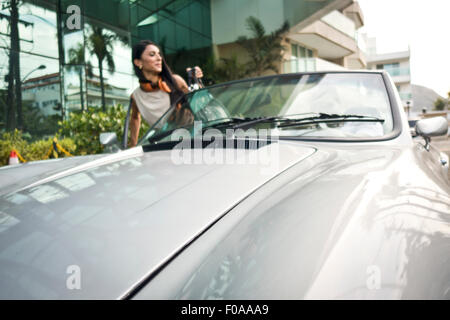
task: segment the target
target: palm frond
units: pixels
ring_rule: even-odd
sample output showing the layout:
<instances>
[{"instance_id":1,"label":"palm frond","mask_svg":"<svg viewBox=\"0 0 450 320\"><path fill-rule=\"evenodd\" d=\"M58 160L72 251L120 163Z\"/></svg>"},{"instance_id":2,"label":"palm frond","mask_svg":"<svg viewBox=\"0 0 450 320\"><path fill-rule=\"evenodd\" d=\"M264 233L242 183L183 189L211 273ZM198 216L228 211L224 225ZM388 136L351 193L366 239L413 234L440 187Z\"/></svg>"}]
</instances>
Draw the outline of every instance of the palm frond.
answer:
<instances>
[{"instance_id":1,"label":"palm frond","mask_svg":"<svg viewBox=\"0 0 450 320\"><path fill-rule=\"evenodd\" d=\"M92 78L94 76L93 71L93 67L90 61L87 61L86 64L86 73L89 78Z\"/></svg>"},{"instance_id":2,"label":"palm frond","mask_svg":"<svg viewBox=\"0 0 450 320\"><path fill-rule=\"evenodd\" d=\"M278 71L274 63L282 60L282 55L286 48L281 43L283 34L289 30L289 26L288 22L284 22L282 26L268 35L265 35L265 30L261 22L256 17L251 16L246 19L247 27L252 33L252 39L242 36L237 39L237 43L246 50L249 58L249 61L246 66L246 70L245 74L250 75L261 75L264 71L269 70L276 72Z\"/></svg>"},{"instance_id":3,"label":"palm frond","mask_svg":"<svg viewBox=\"0 0 450 320\"><path fill-rule=\"evenodd\" d=\"M107 62L108 68L108 70L111 74L115 72L115 65L114 60L112 54L108 52L105 57Z\"/></svg>"},{"instance_id":4,"label":"palm frond","mask_svg":"<svg viewBox=\"0 0 450 320\"><path fill-rule=\"evenodd\" d=\"M256 18L252 16L251 16L246 19L247 29L251 31L254 38L260 38L264 37L265 33L265 29L261 22Z\"/></svg>"},{"instance_id":5,"label":"palm frond","mask_svg":"<svg viewBox=\"0 0 450 320\"><path fill-rule=\"evenodd\" d=\"M68 64L75 64L73 65L83 64L84 62L85 55L84 52L84 47L82 43L77 43L79 44L75 47L70 48L68 52L69 57L69 61Z\"/></svg>"}]
</instances>

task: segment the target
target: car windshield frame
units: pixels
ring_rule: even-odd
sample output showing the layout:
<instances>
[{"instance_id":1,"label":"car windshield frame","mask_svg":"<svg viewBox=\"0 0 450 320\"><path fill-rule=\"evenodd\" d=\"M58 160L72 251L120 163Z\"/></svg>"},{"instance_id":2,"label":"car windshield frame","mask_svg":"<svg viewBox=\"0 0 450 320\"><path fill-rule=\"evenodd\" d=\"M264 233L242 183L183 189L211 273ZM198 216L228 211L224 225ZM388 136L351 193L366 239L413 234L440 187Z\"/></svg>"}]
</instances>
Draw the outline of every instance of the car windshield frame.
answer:
<instances>
[{"instance_id":1,"label":"car windshield frame","mask_svg":"<svg viewBox=\"0 0 450 320\"><path fill-rule=\"evenodd\" d=\"M380 75L387 94L388 103L390 108L392 120L392 130L382 136L366 137L332 137L326 136L280 135L276 137L280 140L311 141L320 142L376 142L392 140L399 136L402 132L402 125L399 107L394 89L392 80L384 70L374 71L366 70L368 71L327 71L305 72L273 75L251 78L235 80L227 82L212 85L186 94L181 97L172 103L171 106L145 134L138 144L143 146L150 145L147 140L150 132L159 125L160 121L165 118L168 113L172 112L175 107L182 99L201 91L219 87L228 86L245 82L264 80L269 80L274 78L295 77L310 75L343 74L375 74ZM185 126L181 126L177 128L185 128Z\"/></svg>"}]
</instances>

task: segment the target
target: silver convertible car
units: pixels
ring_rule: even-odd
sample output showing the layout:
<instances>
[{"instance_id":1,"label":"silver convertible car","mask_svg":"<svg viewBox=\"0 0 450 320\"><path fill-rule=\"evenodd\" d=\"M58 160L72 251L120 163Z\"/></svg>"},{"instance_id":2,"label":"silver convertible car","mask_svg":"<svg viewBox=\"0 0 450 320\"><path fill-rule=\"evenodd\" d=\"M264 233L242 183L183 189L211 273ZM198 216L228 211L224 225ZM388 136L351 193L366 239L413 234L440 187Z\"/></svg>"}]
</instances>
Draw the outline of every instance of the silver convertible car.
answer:
<instances>
[{"instance_id":1,"label":"silver convertible car","mask_svg":"<svg viewBox=\"0 0 450 320\"><path fill-rule=\"evenodd\" d=\"M433 148L430 137L448 133L447 119L437 118L419 120L416 125L417 137L413 141L396 87L386 72L352 71L287 74L223 83L190 93L175 103L146 134L137 147L106 154L34 162L0 168L0 298L5 299L450 299L450 187L448 177L448 157ZM114 135L103 135L102 140L108 145Z\"/></svg>"}]
</instances>

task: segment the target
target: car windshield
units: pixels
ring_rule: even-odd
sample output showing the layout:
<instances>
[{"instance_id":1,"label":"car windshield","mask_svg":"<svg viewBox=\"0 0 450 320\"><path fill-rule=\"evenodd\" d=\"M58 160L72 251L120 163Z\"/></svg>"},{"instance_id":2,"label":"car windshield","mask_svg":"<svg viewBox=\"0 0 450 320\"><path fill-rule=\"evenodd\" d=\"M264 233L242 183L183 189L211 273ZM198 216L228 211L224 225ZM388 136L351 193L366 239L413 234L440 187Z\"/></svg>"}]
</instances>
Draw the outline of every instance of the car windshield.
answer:
<instances>
[{"instance_id":1,"label":"car windshield","mask_svg":"<svg viewBox=\"0 0 450 320\"><path fill-rule=\"evenodd\" d=\"M324 73L322 74L284 75L226 83L209 87L187 94L183 102L168 110L144 136L139 144L157 143L171 140L172 133L181 128L192 137L206 133L205 129L212 128L225 134L226 130L241 128L246 130L245 135L263 129L267 130L271 136L290 137L345 138L353 138L382 137L393 130L392 114L386 89L381 73Z\"/></svg>"}]
</instances>

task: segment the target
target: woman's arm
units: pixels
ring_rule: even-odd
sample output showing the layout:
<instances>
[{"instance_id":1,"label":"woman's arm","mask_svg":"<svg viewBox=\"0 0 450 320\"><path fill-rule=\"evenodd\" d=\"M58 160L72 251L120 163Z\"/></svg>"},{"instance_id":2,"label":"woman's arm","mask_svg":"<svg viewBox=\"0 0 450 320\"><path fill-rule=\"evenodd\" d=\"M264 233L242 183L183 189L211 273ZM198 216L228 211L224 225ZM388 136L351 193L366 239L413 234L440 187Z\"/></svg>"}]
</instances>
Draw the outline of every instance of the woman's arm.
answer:
<instances>
[{"instance_id":1,"label":"woman's arm","mask_svg":"<svg viewBox=\"0 0 450 320\"><path fill-rule=\"evenodd\" d=\"M135 100L132 97L132 112L130 120L130 141L129 146L132 147L136 146L138 139L141 121L141 118L140 113L137 107Z\"/></svg>"},{"instance_id":2,"label":"woman's arm","mask_svg":"<svg viewBox=\"0 0 450 320\"><path fill-rule=\"evenodd\" d=\"M177 83L178 87L185 93L188 93L189 91L188 85L187 84L184 79L180 76L176 74L173 74L173 77Z\"/></svg>"}]
</instances>

